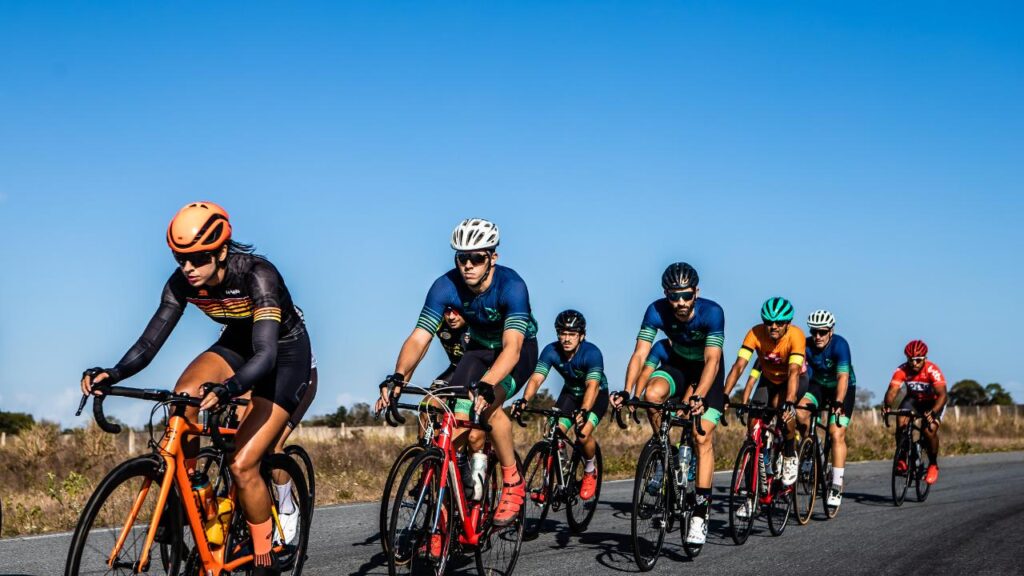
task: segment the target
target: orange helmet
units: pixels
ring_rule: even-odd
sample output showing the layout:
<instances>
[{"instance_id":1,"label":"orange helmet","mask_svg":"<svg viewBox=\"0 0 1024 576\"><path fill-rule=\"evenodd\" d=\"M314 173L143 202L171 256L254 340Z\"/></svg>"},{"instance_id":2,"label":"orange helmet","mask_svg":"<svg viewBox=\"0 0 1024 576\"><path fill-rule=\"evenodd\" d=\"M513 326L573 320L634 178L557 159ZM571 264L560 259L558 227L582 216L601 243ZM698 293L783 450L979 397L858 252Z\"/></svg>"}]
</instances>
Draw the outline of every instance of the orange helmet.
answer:
<instances>
[{"instance_id":1,"label":"orange helmet","mask_svg":"<svg viewBox=\"0 0 1024 576\"><path fill-rule=\"evenodd\" d=\"M179 253L191 253L211 251L221 248L231 238L231 227L227 212L220 206L211 202L195 202L187 205L180 210L170 222L167 232L167 242L172 250Z\"/></svg>"}]
</instances>

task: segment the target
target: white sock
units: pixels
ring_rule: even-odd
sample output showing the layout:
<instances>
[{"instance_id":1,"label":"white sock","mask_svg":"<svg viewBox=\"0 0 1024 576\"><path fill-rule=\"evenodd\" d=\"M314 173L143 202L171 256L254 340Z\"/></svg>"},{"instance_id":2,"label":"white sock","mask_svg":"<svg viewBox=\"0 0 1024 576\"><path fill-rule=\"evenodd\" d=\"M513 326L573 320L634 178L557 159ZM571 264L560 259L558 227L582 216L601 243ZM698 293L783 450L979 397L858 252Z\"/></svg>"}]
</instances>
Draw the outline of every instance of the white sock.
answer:
<instances>
[{"instance_id":1,"label":"white sock","mask_svg":"<svg viewBox=\"0 0 1024 576\"><path fill-rule=\"evenodd\" d=\"M280 485L273 483L275 489L277 493L278 507L278 512L282 514L293 514L295 511L295 507L291 489L292 491L293 484L291 479L284 484Z\"/></svg>"},{"instance_id":2,"label":"white sock","mask_svg":"<svg viewBox=\"0 0 1024 576\"><path fill-rule=\"evenodd\" d=\"M845 468L835 467L833 469L833 484L841 487L843 484L843 477Z\"/></svg>"},{"instance_id":3,"label":"white sock","mask_svg":"<svg viewBox=\"0 0 1024 576\"><path fill-rule=\"evenodd\" d=\"M584 468L585 473L591 473L595 471L596 467L595 462L597 457L585 460L585 470Z\"/></svg>"}]
</instances>

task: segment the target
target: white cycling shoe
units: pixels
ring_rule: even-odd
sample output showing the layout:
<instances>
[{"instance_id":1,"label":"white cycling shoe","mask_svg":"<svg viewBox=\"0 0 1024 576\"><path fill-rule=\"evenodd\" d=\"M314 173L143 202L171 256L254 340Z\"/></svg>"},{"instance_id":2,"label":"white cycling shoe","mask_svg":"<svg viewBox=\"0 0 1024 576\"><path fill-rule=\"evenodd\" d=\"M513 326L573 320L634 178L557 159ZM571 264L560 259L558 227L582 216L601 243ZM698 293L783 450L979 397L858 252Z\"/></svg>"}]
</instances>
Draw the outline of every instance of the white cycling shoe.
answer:
<instances>
[{"instance_id":1,"label":"white cycling shoe","mask_svg":"<svg viewBox=\"0 0 1024 576\"><path fill-rule=\"evenodd\" d=\"M745 519L751 517L752 503L751 499L747 499L736 511L736 515L738 518Z\"/></svg>"},{"instance_id":2,"label":"white cycling shoe","mask_svg":"<svg viewBox=\"0 0 1024 576\"><path fill-rule=\"evenodd\" d=\"M791 486L796 482L798 469L798 461L797 457L793 456L791 457L783 457L782 484L785 486Z\"/></svg>"},{"instance_id":3,"label":"white cycling shoe","mask_svg":"<svg viewBox=\"0 0 1024 576\"><path fill-rule=\"evenodd\" d=\"M287 514L278 512L278 516L281 528L280 532L275 531L273 540L275 545L286 545L294 542L297 533L300 516L297 507L293 507L293 511ZM283 532L283 540L280 533Z\"/></svg>"},{"instance_id":4,"label":"white cycling shoe","mask_svg":"<svg viewBox=\"0 0 1024 576\"><path fill-rule=\"evenodd\" d=\"M689 545L701 546L705 544L707 532L707 526L706 519L699 516L694 515L691 519L688 533L686 539L686 544Z\"/></svg>"},{"instance_id":5,"label":"white cycling shoe","mask_svg":"<svg viewBox=\"0 0 1024 576\"><path fill-rule=\"evenodd\" d=\"M830 489L826 502L826 506L833 508L837 508L841 505L842 497L842 488L833 484Z\"/></svg>"}]
</instances>

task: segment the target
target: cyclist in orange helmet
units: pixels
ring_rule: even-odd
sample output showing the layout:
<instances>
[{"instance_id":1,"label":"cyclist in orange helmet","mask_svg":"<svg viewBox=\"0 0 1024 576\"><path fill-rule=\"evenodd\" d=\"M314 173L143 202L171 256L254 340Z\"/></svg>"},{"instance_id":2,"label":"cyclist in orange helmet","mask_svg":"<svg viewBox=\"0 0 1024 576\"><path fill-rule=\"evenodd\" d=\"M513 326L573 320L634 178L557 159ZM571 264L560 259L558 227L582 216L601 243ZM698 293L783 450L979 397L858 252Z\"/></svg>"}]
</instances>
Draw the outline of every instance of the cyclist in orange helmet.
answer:
<instances>
[{"instance_id":1,"label":"cyclist in orange helmet","mask_svg":"<svg viewBox=\"0 0 1024 576\"><path fill-rule=\"evenodd\" d=\"M136 343L113 368L86 369L81 382L83 393L102 394L102 387L111 386L139 372L149 364L179 321L187 304L192 303L224 328L217 342L194 359L177 381L174 391L204 397L200 409L212 409L223 402L251 391L252 401L238 432L230 469L253 540L255 558L252 576L275 576L281 573L272 549L271 499L259 471L261 457L285 439L292 414L308 405L307 393L313 386L312 352L303 317L276 268L266 258L254 254L251 246L232 241L232 227L226 210L211 202L195 202L180 209L168 226L166 240L178 265L166 283L159 308ZM186 445L186 467L194 468L199 446L198 437ZM279 510L287 515L288 485L278 486ZM193 409L185 414L194 421L198 412Z\"/></svg>"},{"instance_id":2,"label":"cyclist in orange helmet","mask_svg":"<svg viewBox=\"0 0 1024 576\"><path fill-rule=\"evenodd\" d=\"M945 378L938 366L927 359L928 347L922 340L913 340L907 344L904 350L907 362L899 366L893 376L883 401L883 414L888 413L901 387L906 384L906 394L898 409L912 409L926 418L923 433L929 464L925 477L925 483L933 484L937 481L939 473L937 462L939 450L939 427L948 396ZM909 425L909 417L902 416L898 418L896 436L899 439L904 427ZM905 465L901 459L900 464Z\"/></svg>"}]
</instances>

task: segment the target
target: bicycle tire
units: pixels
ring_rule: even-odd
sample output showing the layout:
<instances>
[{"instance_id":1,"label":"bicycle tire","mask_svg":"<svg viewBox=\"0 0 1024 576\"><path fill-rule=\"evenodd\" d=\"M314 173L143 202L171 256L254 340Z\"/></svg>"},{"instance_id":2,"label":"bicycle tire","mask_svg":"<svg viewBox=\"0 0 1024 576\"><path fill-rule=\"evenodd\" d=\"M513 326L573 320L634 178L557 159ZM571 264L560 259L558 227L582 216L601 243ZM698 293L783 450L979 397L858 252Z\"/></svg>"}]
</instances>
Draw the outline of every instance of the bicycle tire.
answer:
<instances>
[{"instance_id":1,"label":"bicycle tire","mask_svg":"<svg viewBox=\"0 0 1024 576\"><path fill-rule=\"evenodd\" d=\"M390 469L382 493L379 514L379 531L382 548L385 555L389 555L389 541L387 537L390 519L391 509L394 502L393 491L396 482L401 481L408 467L425 449L420 443L405 447L397 456Z\"/></svg>"},{"instance_id":2,"label":"bicycle tire","mask_svg":"<svg viewBox=\"0 0 1024 576\"><path fill-rule=\"evenodd\" d=\"M833 467L831 449L831 442L828 442L822 454L823 467L821 469L820 488L820 492L822 496L822 504L826 520L830 520L838 514L839 506L833 507L828 505L827 500L828 496L833 480Z\"/></svg>"},{"instance_id":3,"label":"bicycle tire","mask_svg":"<svg viewBox=\"0 0 1024 576\"><path fill-rule=\"evenodd\" d=\"M552 491L551 483L553 479L548 472L549 467L548 460L552 457L551 444L542 439L532 447L528 453L524 467L524 477L526 492L526 497L524 503L524 518L523 539L531 540L537 537L547 516L551 506Z\"/></svg>"},{"instance_id":4,"label":"bicycle tire","mask_svg":"<svg viewBox=\"0 0 1024 576\"><path fill-rule=\"evenodd\" d=\"M151 514L155 511L160 484L163 479L162 460L152 455L144 455L123 462L111 470L101 481L89 499L79 518L66 559L65 576L77 576L83 570L96 570L109 574L135 574L134 565L139 561L148 531ZM155 541L149 548L150 561L147 568L150 574L164 574L171 576L178 574L183 559L180 541L184 519L181 506L171 506L163 513L170 513L165 526L174 539L167 550L171 557L159 562L154 561L160 556L159 546ZM107 558L118 538L120 531L143 487L148 489L134 522L138 527L129 531L115 563L117 569L110 571L107 564ZM108 526L96 526L98 521ZM123 486L123 492L115 494Z\"/></svg>"},{"instance_id":5,"label":"bicycle tire","mask_svg":"<svg viewBox=\"0 0 1024 576\"><path fill-rule=\"evenodd\" d=\"M749 536L759 511L758 496L758 475L755 445L748 440L744 442L739 451L735 462L730 487L729 520L731 536L735 544L740 545L744 544ZM739 518L737 512L748 500L752 500L747 518Z\"/></svg>"},{"instance_id":6,"label":"bicycle tire","mask_svg":"<svg viewBox=\"0 0 1024 576\"><path fill-rule=\"evenodd\" d=\"M905 438L901 438L899 442L893 458L892 477L891 485L893 502L896 507L902 506L911 480L911 476L914 472L910 468L910 447ZM904 461L905 471L901 476L898 470L899 461Z\"/></svg>"},{"instance_id":7,"label":"bicycle tire","mask_svg":"<svg viewBox=\"0 0 1024 576\"><path fill-rule=\"evenodd\" d=\"M499 502L502 480L500 466L495 454L491 452L489 460L489 479L485 486L483 521L483 534L480 545L474 550L474 556L479 576L511 576L513 572L521 550L523 533L524 506L520 507L519 514L513 522L504 526L494 526L491 520ZM523 475L523 465L518 453L515 453L516 462L521 478Z\"/></svg>"},{"instance_id":8,"label":"bicycle tire","mask_svg":"<svg viewBox=\"0 0 1024 576\"><path fill-rule=\"evenodd\" d=\"M802 440L798 449L798 474L797 481L794 486L794 511L797 522L801 525L805 525L810 521L815 501L820 484L818 453L816 442L816 434L810 434Z\"/></svg>"},{"instance_id":9,"label":"bicycle tire","mask_svg":"<svg viewBox=\"0 0 1024 576\"><path fill-rule=\"evenodd\" d=\"M924 456L926 452L918 441L917 446L917 459L920 464L917 468L915 476L915 491L918 502L924 502L927 498L930 491L931 485L924 481L927 469L927 467L924 463Z\"/></svg>"},{"instance_id":10,"label":"bicycle tire","mask_svg":"<svg viewBox=\"0 0 1024 576\"><path fill-rule=\"evenodd\" d=\"M284 447L284 452L298 462L302 469L307 486L307 493L309 504L309 511L308 511L310 522L315 511L316 489L315 472L312 460L308 453L301 445L293 444Z\"/></svg>"},{"instance_id":11,"label":"bicycle tire","mask_svg":"<svg viewBox=\"0 0 1024 576\"><path fill-rule=\"evenodd\" d=\"M300 465L287 454L270 454L264 456L261 462L260 471L268 490L274 510L277 514L270 517L274 520L273 532L276 554L280 566L282 575L297 576L301 575L307 554L309 532L311 521L308 511L310 507L306 482ZM294 508L299 515L295 533L288 541L284 541L285 532L281 520L283 508L273 478L274 471L279 471L287 475L291 482L290 497ZM236 512L234 517L244 519L244 515Z\"/></svg>"},{"instance_id":12,"label":"bicycle tire","mask_svg":"<svg viewBox=\"0 0 1024 576\"><path fill-rule=\"evenodd\" d=\"M599 500L603 478L603 459L600 445L597 443L595 454L595 466L597 474L597 482L593 497L584 502L580 496L580 489L584 473L585 466L582 451L574 449L570 471L570 478L565 490L567 520L571 531L576 534L586 531L595 514Z\"/></svg>"},{"instance_id":13,"label":"bicycle tire","mask_svg":"<svg viewBox=\"0 0 1024 576\"><path fill-rule=\"evenodd\" d=\"M389 521L389 527L386 537L390 542L388 548L394 552L387 554L389 576L395 576L408 574L442 576L446 570L451 555L456 510L453 498L454 490L446 490L442 497L440 490L440 477L447 472L442 469L444 456L439 449L425 449L421 451L407 468L399 484ZM441 529L441 553L435 560L430 557L431 532L437 504L443 496L444 500L441 509L446 511L438 522ZM410 517L404 517L402 512L412 510Z\"/></svg>"},{"instance_id":14,"label":"bicycle tire","mask_svg":"<svg viewBox=\"0 0 1024 576\"><path fill-rule=\"evenodd\" d=\"M637 471L634 483L631 518L631 536L634 558L641 571L650 571L655 566L663 546L668 522L668 484L672 481L669 470L664 469L664 455L660 444L648 443L642 451L638 460ZM650 494L651 479L659 462L663 465L662 482L657 494ZM652 530L644 530L642 535L640 523L651 519ZM653 498L650 503L645 503L648 496Z\"/></svg>"}]
</instances>

